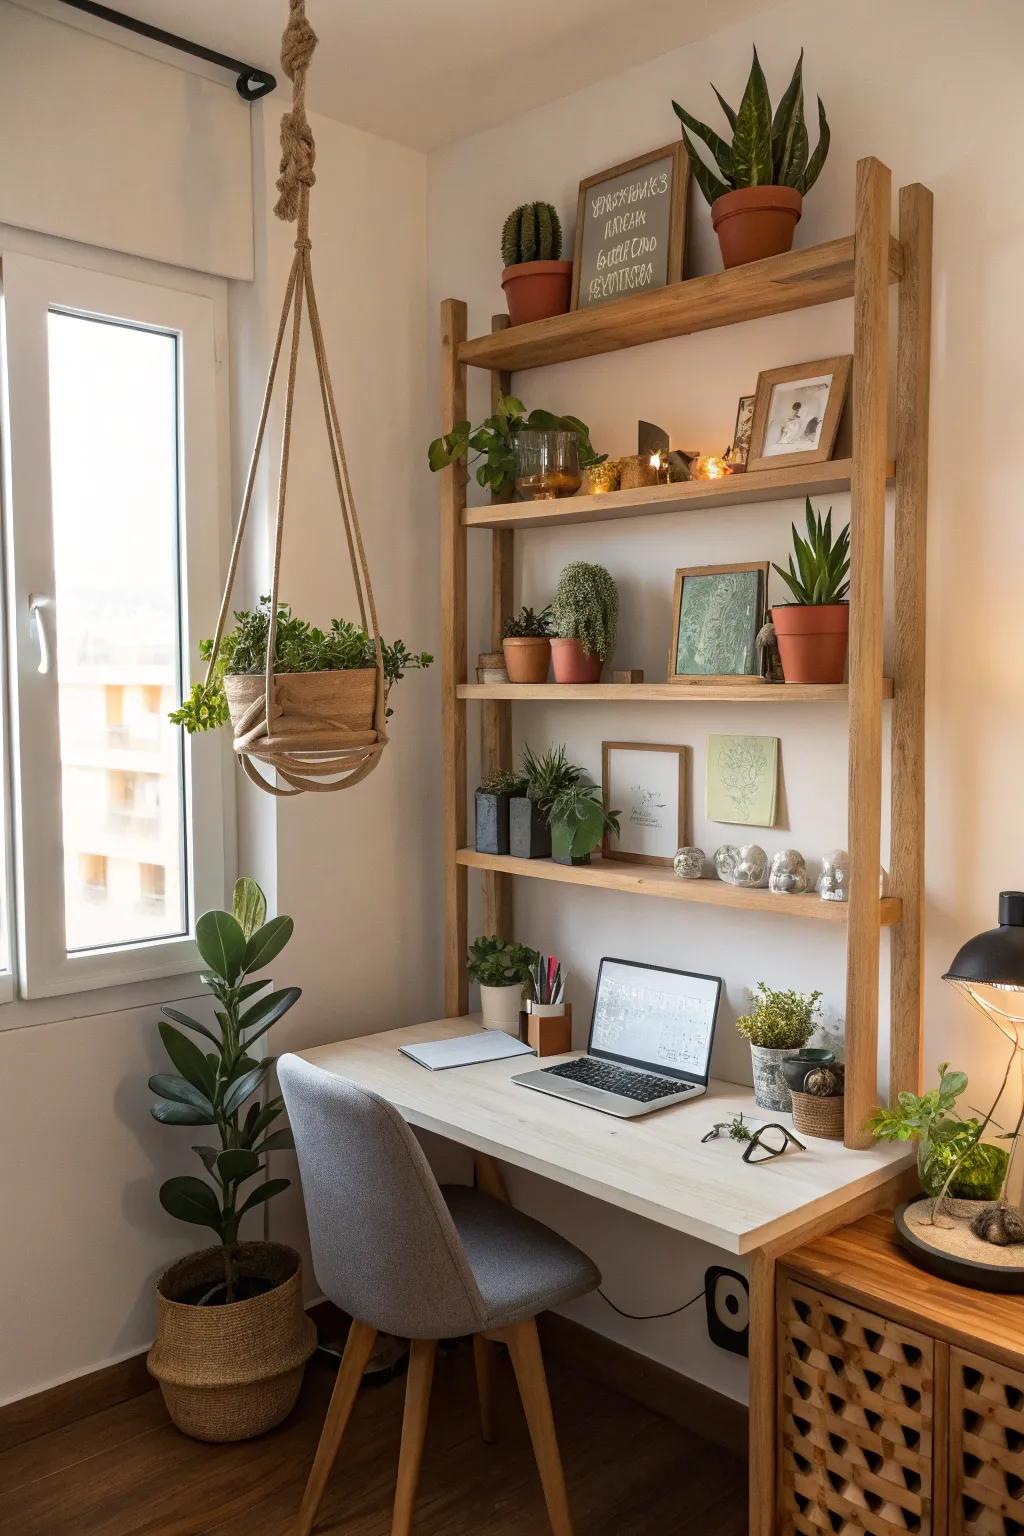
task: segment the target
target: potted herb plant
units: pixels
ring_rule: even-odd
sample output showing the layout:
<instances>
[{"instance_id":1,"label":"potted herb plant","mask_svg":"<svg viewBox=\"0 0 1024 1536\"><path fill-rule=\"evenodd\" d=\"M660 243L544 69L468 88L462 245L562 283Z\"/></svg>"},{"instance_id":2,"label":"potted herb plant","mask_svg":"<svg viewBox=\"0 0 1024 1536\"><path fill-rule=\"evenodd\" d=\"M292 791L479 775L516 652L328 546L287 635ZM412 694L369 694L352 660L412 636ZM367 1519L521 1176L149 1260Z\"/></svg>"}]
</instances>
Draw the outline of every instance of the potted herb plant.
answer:
<instances>
[{"instance_id":1,"label":"potted herb plant","mask_svg":"<svg viewBox=\"0 0 1024 1536\"><path fill-rule=\"evenodd\" d=\"M274 673L277 680L278 700L285 714L278 729L309 729L309 717L322 713L327 688L330 719L354 732L372 731L376 691L375 646L368 630L347 620L333 619L325 631L294 615L288 604L279 604L276 633ZM270 613L270 596L263 596L255 611L235 611L235 628L224 636L211 682L194 684L188 697L168 718L192 734L231 723L236 730L248 709L263 696ZM429 667L434 659L429 653L411 653L402 641L381 645L386 694L409 670ZM212 653L212 640L200 641L200 656L207 661Z\"/></svg>"},{"instance_id":2,"label":"potted herb plant","mask_svg":"<svg viewBox=\"0 0 1024 1536\"><path fill-rule=\"evenodd\" d=\"M526 415L526 407L520 399L511 395L502 397L496 409L480 426L473 428L468 420L456 423L452 431L433 440L428 449L428 464L432 472L438 472L473 452L477 483L499 500L512 500L517 481L516 438L521 431L560 433L568 431L576 436L578 465L581 470L603 462L606 456L596 454L590 441L589 428L579 418L568 415L560 416L539 408Z\"/></svg>"},{"instance_id":3,"label":"potted herb plant","mask_svg":"<svg viewBox=\"0 0 1024 1536\"><path fill-rule=\"evenodd\" d=\"M939 1085L920 1096L908 1091L899 1094L895 1106L878 1108L868 1123L876 1139L918 1142L918 1172L924 1192L937 1201L943 1201L950 1215L974 1216L984 1205L1001 1199L1009 1164L1009 1152L1004 1148L982 1138L989 1125L989 1118L962 1117L955 1106L967 1088L967 1075L950 1069L948 1061L938 1067ZM1012 1136L1002 1138L1012 1142Z\"/></svg>"},{"instance_id":4,"label":"potted herb plant","mask_svg":"<svg viewBox=\"0 0 1024 1536\"><path fill-rule=\"evenodd\" d=\"M152 1117L168 1126L211 1127L211 1140L194 1147L205 1176L176 1175L160 1186L160 1204L174 1218L212 1229L219 1243L173 1264L157 1283L158 1332L148 1357L148 1369L159 1382L168 1412L181 1431L201 1440L234 1441L261 1434L280 1422L295 1405L306 1361L315 1347L315 1328L303 1309L300 1255L282 1244L239 1240L240 1223L247 1213L263 1206L290 1185L288 1178L265 1178L270 1153L293 1147L288 1127L274 1128L285 1107L280 1096L262 1097L274 1060L254 1049L267 1032L297 1001L301 990L293 986L265 993L271 978L246 979L274 962L292 936L293 922L287 915L266 920L266 900L254 880L237 882L231 911L207 911L196 924L196 945L209 971L201 978L216 1001L216 1030L174 1008L164 1007L159 1032L174 1071L154 1074L148 1085L157 1096Z\"/></svg>"},{"instance_id":5,"label":"potted herb plant","mask_svg":"<svg viewBox=\"0 0 1024 1536\"><path fill-rule=\"evenodd\" d=\"M579 561L568 564L561 572L552 605L552 660L556 683L599 683L603 665L613 653L616 638L618 607L618 593L614 582L607 570L599 565Z\"/></svg>"},{"instance_id":6,"label":"potted herb plant","mask_svg":"<svg viewBox=\"0 0 1024 1536\"><path fill-rule=\"evenodd\" d=\"M849 581L850 559L849 526L844 527L833 542L831 508L823 524L820 513L815 514L808 496L806 500L806 540L792 527L794 549L787 571L775 563L774 567L793 595L794 602L771 607L771 615L786 683L840 683L844 680L849 636Z\"/></svg>"},{"instance_id":7,"label":"potted herb plant","mask_svg":"<svg viewBox=\"0 0 1024 1536\"><path fill-rule=\"evenodd\" d=\"M772 990L763 981L751 992L751 1012L737 1019L737 1030L750 1042L755 1101L757 1106L777 1112L790 1112L791 1096L781 1070L781 1064L790 1054L805 1046L815 1031L821 992L817 991L805 996L793 990Z\"/></svg>"},{"instance_id":8,"label":"potted herb plant","mask_svg":"<svg viewBox=\"0 0 1024 1536\"><path fill-rule=\"evenodd\" d=\"M537 952L527 946L492 936L478 936L470 946L467 958L468 980L478 983L480 989L482 1020L484 1028L502 1030L518 1037L520 1030L519 1016L525 989L529 988L532 968L538 958Z\"/></svg>"},{"instance_id":9,"label":"potted herb plant","mask_svg":"<svg viewBox=\"0 0 1024 1536\"><path fill-rule=\"evenodd\" d=\"M552 857L557 862L570 865L589 865L593 851L602 843L605 833L619 834L619 812L604 810L600 791L591 784L575 783L566 786L555 795L548 810L548 819L551 831Z\"/></svg>"},{"instance_id":10,"label":"potted herb plant","mask_svg":"<svg viewBox=\"0 0 1024 1536\"><path fill-rule=\"evenodd\" d=\"M512 326L566 313L570 308L572 280L572 261L561 261L562 241L561 223L555 208L547 202L532 202L517 207L506 219L502 229L501 250L504 269L501 280Z\"/></svg>"},{"instance_id":11,"label":"potted herb plant","mask_svg":"<svg viewBox=\"0 0 1024 1536\"><path fill-rule=\"evenodd\" d=\"M536 755L529 746L524 747L520 764L526 783L525 793L510 801L510 851L513 856L530 859L550 856L552 847L548 814L553 803L562 790L579 783L583 775L582 768L568 761L564 745Z\"/></svg>"},{"instance_id":12,"label":"potted herb plant","mask_svg":"<svg viewBox=\"0 0 1024 1536\"><path fill-rule=\"evenodd\" d=\"M517 615L511 617L504 623L502 645L509 682L519 684L546 684L550 664L551 642L550 607L545 607L539 614L529 607L524 606Z\"/></svg>"},{"instance_id":13,"label":"potted herb plant","mask_svg":"<svg viewBox=\"0 0 1024 1536\"><path fill-rule=\"evenodd\" d=\"M811 154L803 110L802 50L789 85L773 115L767 83L755 47L751 71L737 112L712 85L732 133L729 142L674 101L672 106L682 125L682 134L696 182L711 207L712 222L719 239L724 266L728 268L790 250L804 195L813 187L825 163L830 145L830 132L823 104L818 97L819 141ZM715 158L714 170L704 161L689 134L699 138Z\"/></svg>"},{"instance_id":14,"label":"potted herb plant","mask_svg":"<svg viewBox=\"0 0 1024 1536\"><path fill-rule=\"evenodd\" d=\"M509 851L510 802L513 796L522 796L526 789L526 780L522 775L509 770L496 770L485 775L476 791L475 798L476 820L476 851L481 853L507 855Z\"/></svg>"}]
</instances>

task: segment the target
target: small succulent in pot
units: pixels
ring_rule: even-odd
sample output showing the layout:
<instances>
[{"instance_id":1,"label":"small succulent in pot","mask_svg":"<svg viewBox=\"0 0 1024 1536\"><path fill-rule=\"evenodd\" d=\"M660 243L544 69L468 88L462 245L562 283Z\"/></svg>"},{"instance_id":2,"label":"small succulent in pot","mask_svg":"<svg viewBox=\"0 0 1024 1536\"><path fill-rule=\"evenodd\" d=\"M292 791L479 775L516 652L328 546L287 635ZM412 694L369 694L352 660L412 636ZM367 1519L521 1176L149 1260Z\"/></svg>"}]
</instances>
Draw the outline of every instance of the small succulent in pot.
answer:
<instances>
[{"instance_id":1,"label":"small succulent in pot","mask_svg":"<svg viewBox=\"0 0 1024 1536\"><path fill-rule=\"evenodd\" d=\"M825 163L830 145L830 131L821 97L818 101L819 143L812 154L804 118L803 81L803 50L774 115L766 79L755 47L752 65L739 109L735 111L716 88L712 86L733 135L730 142L673 101L696 182L710 206L726 268L789 251L801 212L803 196L813 187ZM714 169L703 159L691 135L703 142L715 161Z\"/></svg>"},{"instance_id":2,"label":"small succulent in pot","mask_svg":"<svg viewBox=\"0 0 1024 1536\"><path fill-rule=\"evenodd\" d=\"M562 790L578 784L583 776L583 768L569 761L564 744L537 755L528 745L523 748L521 768L526 780L525 794L512 800L510 808L510 850L513 856L526 858L549 857L551 853L551 830L548 820L549 809Z\"/></svg>"},{"instance_id":3,"label":"small succulent in pot","mask_svg":"<svg viewBox=\"0 0 1024 1536\"><path fill-rule=\"evenodd\" d=\"M552 655L556 681L562 683L595 683L599 681L602 667L614 651L618 616L618 593L614 580L603 566L576 560L561 571L552 605L553 640Z\"/></svg>"},{"instance_id":4,"label":"small succulent in pot","mask_svg":"<svg viewBox=\"0 0 1024 1536\"><path fill-rule=\"evenodd\" d=\"M546 682L550 663L551 611L549 606L538 612L525 605L518 614L510 616L504 623L502 645L509 682L521 684Z\"/></svg>"},{"instance_id":5,"label":"small succulent in pot","mask_svg":"<svg viewBox=\"0 0 1024 1536\"><path fill-rule=\"evenodd\" d=\"M806 995L791 990L775 990L761 980L751 994L751 1008L749 1013L737 1019L737 1030L750 1042L756 1104L761 1107L785 1113L791 1109L791 1096L780 1067L785 1058L806 1045L816 1029L821 994L819 990Z\"/></svg>"},{"instance_id":6,"label":"small succulent in pot","mask_svg":"<svg viewBox=\"0 0 1024 1536\"><path fill-rule=\"evenodd\" d=\"M808 496L805 507L806 539L792 526L794 552L790 555L787 570L774 563L774 568L792 593L793 603L772 606L771 613L786 683L842 683L845 672L849 627L850 530L848 524L833 539L831 507L825 519L815 511Z\"/></svg>"},{"instance_id":7,"label":"small succulent in pot","mask_svg":"<svg viewBox=\"0 0 1024 1536\"><path fill-rule=\"evenodd\" d=\"M531 202L520 205L507 216L502 229L501 250L503 264L502 285L506 295L511 323L515 325L545 318L568 311L571 299L572 261L561 261L562 233L560 219L554 207L546 202Z\"/></svg>"}]
</instances>

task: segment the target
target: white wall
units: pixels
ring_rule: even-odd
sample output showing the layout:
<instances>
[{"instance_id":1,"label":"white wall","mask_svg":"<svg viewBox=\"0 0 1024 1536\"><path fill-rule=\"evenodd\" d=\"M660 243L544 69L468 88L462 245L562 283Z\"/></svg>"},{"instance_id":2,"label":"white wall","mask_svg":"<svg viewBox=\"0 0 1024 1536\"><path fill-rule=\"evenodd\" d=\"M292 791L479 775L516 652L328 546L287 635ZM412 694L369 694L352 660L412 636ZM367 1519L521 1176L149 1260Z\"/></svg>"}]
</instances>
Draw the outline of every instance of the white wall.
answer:
<instances>
[{"instance_id":1,"label":"white wall","mask_svg":"<svg viewBox=\"0 0 1024 1536\"><path fill-rule=\"evenodd\" d=\"M718 112L708 81L738 101L755 41L777 99L804 44L808 92L820 91L832 126L832 154L796 234L804 246L851 230L855 161L871 153L892 167L894 188L917 179L934 189L936 204L935 301L929 564L927 1071L947 1055L965 1066L983 1089L994 1083L1000 1055L996 1040L938 980L960 942L994 922L997 890L1021 883L1024 840L1012 776L1024 743L1018 698L1024 622L1019 597L1024 525L1016 514L1017 436L1001 404L1013 397L1020 371L1016 324L1024 233L1017 210L1024 19L1015 0L971 6L952 0L797 1L430 156L430 305L451 294L469 301L471 335L486 330L502 305L498 236L506 211L525 198L549 198L562 212L570 251L579 179L676 137L672 97L711 122ZM634 452L637 417L664 424L676 445L718 451L731 437L737 398L753 389L758 370L850 350L853 306L840 304L516 376L515 391L530 405L575 412L588 421L600 449ZM838 933L770 918L744 918L584 892L572 898L540 882L517 887L517 938L559 952L575 974L574 996L584 1028L596 962L606 952L720 972L728 984L714 1066L724 1076L746 1076L745 1052L731 1026L752 981L823 990L829 1011L842 1009L845 942ZM704 738L711 731L763 731L781 736L785 801L779 827L754 838L770 849L794 845L813 858L846 839L846 723L840 709L651 706L642 709L590 704L587 708L521 707L514 713L516 738L538 746L562 740L598 776L601 739L685 742L693 748L692 833L707 852L736 834L703 820ZM619 584L622 614L616 661L664 677L674 567L740 559L784 559L794 504L523 534L518 540L516 601L542 606L566 560L581 557L606 563ZM534 1189L528 1198L581 1240L606 1271L613 1295L632 1311L658 1311L695 1293L705 1257L605 1207ZM703 1341L699 1309L672 1323L627 1325L593 1298L574 1309L587 1323L739 1394L743 1373ZM485 643L487 538L471 535L472 660ZM715 270L720 264L706 206L696 195L691 208L690 273ZM472 419L486 415L488 378L470 372ZM836 516L848 512L848 496L836 496Z\"/></svg>"}]
</instances>

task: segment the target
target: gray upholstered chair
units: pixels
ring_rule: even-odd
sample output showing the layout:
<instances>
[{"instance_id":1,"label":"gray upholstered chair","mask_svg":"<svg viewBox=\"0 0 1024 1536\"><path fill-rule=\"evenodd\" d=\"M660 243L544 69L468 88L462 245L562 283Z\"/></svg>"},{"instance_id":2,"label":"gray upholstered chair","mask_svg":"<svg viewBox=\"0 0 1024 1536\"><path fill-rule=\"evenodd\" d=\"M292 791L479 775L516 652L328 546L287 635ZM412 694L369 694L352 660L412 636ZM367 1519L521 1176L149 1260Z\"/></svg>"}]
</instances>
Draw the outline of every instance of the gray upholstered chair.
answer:
<instances>
[{"instance_id":1,"label":"gray upholstered chair","mask_svg":"<svg viewBox=\"0 0 1024 1536\"><path fill-rule=\"evenodd\" d=\"M464 1185L439 1188L420 1146L397 1110L378 1096L289 1054L277 1066L296 1143L316 1276L324 1295L354 1319L301 1507L295 1536L310 1532L378 1331L412 1340L391 1536L407 1536L411 1530L437 1340L473 1334L483 1439L493 1437L491 1340L507 1344L518 1384L554 1536L571 1536L571 1522L535 1320L540 1311L591 1291L601 1279L590 1259L563 1238L500 1200Z\"/></svg>"}]
</instances>

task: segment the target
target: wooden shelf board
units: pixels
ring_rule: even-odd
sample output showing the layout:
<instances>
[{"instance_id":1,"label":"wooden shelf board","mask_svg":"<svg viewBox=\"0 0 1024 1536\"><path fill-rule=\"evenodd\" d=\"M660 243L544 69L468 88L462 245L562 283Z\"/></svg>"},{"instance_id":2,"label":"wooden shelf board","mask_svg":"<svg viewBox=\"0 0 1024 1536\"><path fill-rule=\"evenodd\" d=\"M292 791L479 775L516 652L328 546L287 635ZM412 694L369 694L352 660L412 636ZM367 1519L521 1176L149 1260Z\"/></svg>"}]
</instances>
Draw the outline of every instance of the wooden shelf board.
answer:
<instances>
[{"instance_id":1,"label":"wooden shelf board","mask_svg":"<svg viewBox=\"0 0 1024 1536\"><path fill-rule=\"evenodd\" d=\"M749 682L688 684L663 682L635 684L604 683L594 684L557 684L467 683L458 685L457 694L460 699L526 702L663 702L680 704L714 702L752 702L768 704L803 703L847 703L849 690L848 684L769 684L751 678ZM888 700L893 696L893 681L886 677L882 682L882 697Z\"/></svg>"},{"instance_id":2,"label":"wooden shelf board","mask_svg":"<svg viewBox=\"0 0 1024 1536\"><path fill-rule=\"evenodd\" d=\"M522 370L610 352L650 342L850 298L854 281L854 239L852 235L817 246L789 253L543 320L508 328L459 343L457 362L498 371ZM897 281L903 274L903 250L899 242L890 236L889 281Z\"/></svg>"},{"instance_id":3,"label":"wooden shelf board","mask_svg":"<svg viewBox=\"0 0 1024 1536\"><path fill-rule=\"evenodd\" d=\"M795 917L846 925L848 913L847 904L822 901L815 892L798 895L778 895L765 889L735 887L714 879L684 881L677 879L669 867L632 865L624 862L599 859L586 866L566 866L547 859L530 860L480 853L465 847L456 851L456 863L470 868L644 896ZM879 921L884 927L900 921L901 901L889 896L879 902Z\"/></svg>"},{"instance_id":4,"label":"wooden shelf board","mask_svg":"<svg viewBox=\"0 0 1024 1536\"><path fill-rule=\"evenodd\" d=\"M486 528L529 528L550 527L785 500L850 491L853 463L848 457L812 466L798 466L734 474L717 481L693 481L592 495L577 495L560 499L502 503L466 508L462 518L464 526ZM894 480L895 465L888 465L888 480Z\"/></svg>"}]
</instances>

